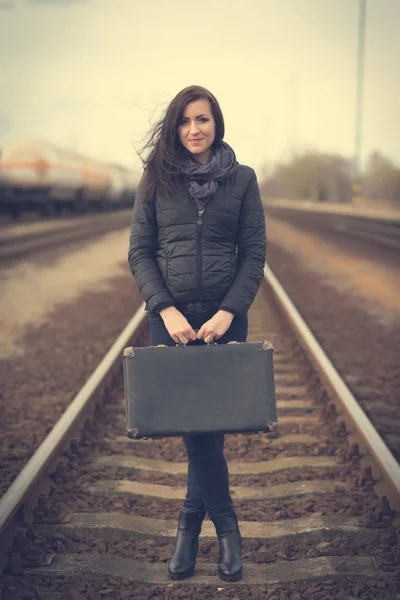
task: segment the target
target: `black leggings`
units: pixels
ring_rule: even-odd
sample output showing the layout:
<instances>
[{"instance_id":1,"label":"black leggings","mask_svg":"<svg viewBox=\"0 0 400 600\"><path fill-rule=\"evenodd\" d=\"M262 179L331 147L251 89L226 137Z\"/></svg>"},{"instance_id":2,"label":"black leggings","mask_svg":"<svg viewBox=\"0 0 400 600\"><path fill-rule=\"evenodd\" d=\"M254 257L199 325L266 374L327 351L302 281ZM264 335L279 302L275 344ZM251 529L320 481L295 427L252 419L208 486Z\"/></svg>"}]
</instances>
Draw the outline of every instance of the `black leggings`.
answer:
<instances>
[{"instance_id":1,"label":"black leggings","mask_svg":"<svg viewBox=\"0 0 400 600\"><path fill-rule=\"evenodd\" d=\"M183 440L188 458L187 493L183 508L184 512L195 512L212 516L232 512L233 508L232 502L229 492L229 473L223 451L224 443L224 434L191 434L183 436ZM248 327L247 312L243 317L235 317L227 331L216 343L225 344L231 341L246 342ZM174 346L175 342L170 336L160 315L150 315L150 329L152 345L164 344L170 346ZM193 329L198 329L216 313L218 309L205 313L184 314ZM190 344L203 344L203 340L196 340ZM199 377L206 375L199 372Z\"/></svg>"}]
</instances>

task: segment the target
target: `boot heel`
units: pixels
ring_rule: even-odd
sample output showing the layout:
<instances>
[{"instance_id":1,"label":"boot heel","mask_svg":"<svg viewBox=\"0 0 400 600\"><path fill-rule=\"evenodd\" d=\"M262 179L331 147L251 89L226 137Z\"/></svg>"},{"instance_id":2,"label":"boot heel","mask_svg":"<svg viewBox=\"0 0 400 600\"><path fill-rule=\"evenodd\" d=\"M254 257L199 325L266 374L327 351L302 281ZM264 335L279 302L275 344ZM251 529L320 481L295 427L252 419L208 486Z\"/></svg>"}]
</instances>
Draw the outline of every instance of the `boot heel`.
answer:
<instances>
[{"instance_id":1,"label":"boot heel","mask_svg":"<svg viewBox=\"0 0 400 600\"><path fill-rule=\"evenodd\" d=\"M168 563L168 578L172 580L182 580L190 577L193 576L195 569L195 564L188 569L187 571L179 572L171 572L170 567L170 563Z\"/></svg>"},{"instance_id":2,"label":"boot heel","mask_svg":"<svg viewBox=\"0 0 400 600\"><path fill-rule=\"evenodd\" d=\"M243 577L243 569L240 570L237 574L228 576L223 572L219 569L218 568L218 572L220 579L226 582L236 582L242 579Z\"/></svg>"}]
</instances>

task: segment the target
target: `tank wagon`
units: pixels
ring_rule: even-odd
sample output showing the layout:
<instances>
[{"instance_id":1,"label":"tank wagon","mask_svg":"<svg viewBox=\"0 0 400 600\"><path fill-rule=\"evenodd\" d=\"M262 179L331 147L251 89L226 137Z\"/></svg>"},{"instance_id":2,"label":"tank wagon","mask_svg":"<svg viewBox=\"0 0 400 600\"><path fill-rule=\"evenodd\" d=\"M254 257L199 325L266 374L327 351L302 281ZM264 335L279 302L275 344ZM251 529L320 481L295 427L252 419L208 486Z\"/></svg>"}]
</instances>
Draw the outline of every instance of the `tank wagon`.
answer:
<instances>
[{"instance_id":1,"label":"tank wagon","mask_svg":"<svg viewBox=\"0 0 400 600\"><path fill-rule=\"evenodd\" d=\"M26 138L10 142L3 147L0 158L0 211L16 218L25 211L38 210L44 215L58 214L63 210L75 213L81 213L91 210L103 210L131 206L134 201L136 181L133 173L127 169L93 160L74 152L65 150L47 142L35 139Z\"/></svg>"}]
</instances>

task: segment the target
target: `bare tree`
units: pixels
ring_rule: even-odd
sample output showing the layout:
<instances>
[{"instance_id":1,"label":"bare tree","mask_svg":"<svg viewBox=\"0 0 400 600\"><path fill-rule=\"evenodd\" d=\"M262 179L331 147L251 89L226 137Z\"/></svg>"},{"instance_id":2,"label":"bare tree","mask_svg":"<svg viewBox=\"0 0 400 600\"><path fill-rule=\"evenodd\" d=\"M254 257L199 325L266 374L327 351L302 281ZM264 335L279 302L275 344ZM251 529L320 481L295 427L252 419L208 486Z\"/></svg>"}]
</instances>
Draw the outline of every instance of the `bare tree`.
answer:
<instances>
[{"instance_id":1,"label":"bare tree","mask_svg":"<svg viewBox=\"0 0 400 600\"><path fill-rule=\"evenodd\" d=\"M372 198L377 200L381 199L388 200L397 204L400 206L400 169L391 161L380 152L375 151L370 154L363 180L363 193L365 197Z\"/></svg>"},{"instance_id":2,"label":"bare tree","mask_svg":"<svg viewBox=\"0 0 400 600\"><path fill-rule=\"evenodd\" d=\"M278 164L273 172L261 185L264 196L268 198L306 199L318 202L350 202L352 192L351 183L351 162L339 155L333 154L324 154L310 151L294 158L290 163Z\"/></svg>"}]
</instances>

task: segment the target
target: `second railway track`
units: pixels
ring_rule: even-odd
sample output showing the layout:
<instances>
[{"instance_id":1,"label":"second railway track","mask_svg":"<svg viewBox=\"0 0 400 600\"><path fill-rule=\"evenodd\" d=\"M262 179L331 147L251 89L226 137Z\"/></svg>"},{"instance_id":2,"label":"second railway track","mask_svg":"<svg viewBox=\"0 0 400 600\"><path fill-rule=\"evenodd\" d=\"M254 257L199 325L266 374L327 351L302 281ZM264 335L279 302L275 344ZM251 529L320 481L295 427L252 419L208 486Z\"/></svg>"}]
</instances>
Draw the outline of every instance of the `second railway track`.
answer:
<instances>
[{"instance_id":1,"label":"second railway track","mask_svg":"<svg viewBox=\"0 0 400 600\"><path fill-rule=\"evenodd\" d=\"M4 598L15 600L34 598L169 598L269 598L280 599L400 598L399 576L400 494L400 468L370 424L347 391L330 368L304 324L294 322L297 318L272 274L266 269L266 279L249 314L249 341L270 340L273 344L279 430L273 434L226 436L226 454L230 467L232 496L240 521L243 543L244 580L229 585L217 578L218 545L210 521L204 523L195 577L181 582L168 581L166 562L172 554L177 515L185 493L186 460L180 439L132 441L125 436L124 398L120 381L118 400L105 398L84 427L80 441L76 441L62 454L55 448L53 457L49 456L50 444L41 451L46 461L38 472L32 479L39 494L40 485L47 489L33 511L34 523L28 527L14 521L14 543L0 585ZM20 504L30 508L20 485L0 503L3 531L12 532L12 518L22 518ZM99 373L76 403L75 414L83 410L84 397L90 398L103 376ZM64 423L64 443L74 429L74 411L70 411L69 424ZM103 366L103 375L121 353L118 347ZM138 345L134 335L120 340L120 345ZM25 473L26 493L33 499L27 480L30 465ZM137 314L135 332L144 316ZM20 502L11 504L19 492ZM49 471L49 463L58 465Z\"/></svg>"},{"instance_id":2,"label":"second railway track","mask_svg":"<svg viewBox=\"0 0 400 600\"><path fill-rule=\"evenodd\" d=\"M7 228L0 232L0 264L6 262L7 264L18 259L30 257L34 254L66 245L84 241L96 236L121 228L129 227L130 210L126 210L93 215L79 218L55 221L49 223L43 222L32 224L26 224Z\"/></svg>"}]
</instances>

